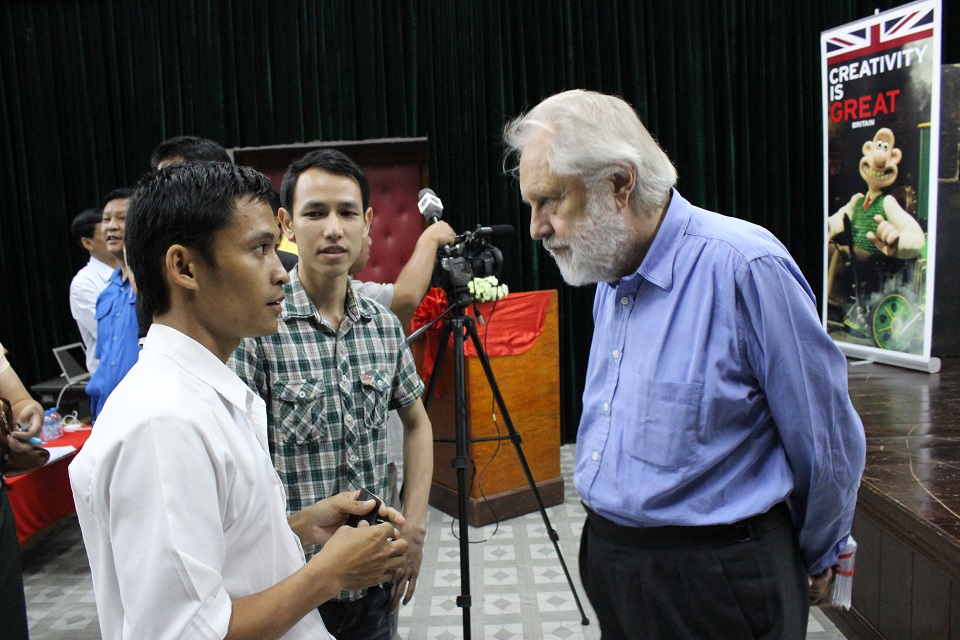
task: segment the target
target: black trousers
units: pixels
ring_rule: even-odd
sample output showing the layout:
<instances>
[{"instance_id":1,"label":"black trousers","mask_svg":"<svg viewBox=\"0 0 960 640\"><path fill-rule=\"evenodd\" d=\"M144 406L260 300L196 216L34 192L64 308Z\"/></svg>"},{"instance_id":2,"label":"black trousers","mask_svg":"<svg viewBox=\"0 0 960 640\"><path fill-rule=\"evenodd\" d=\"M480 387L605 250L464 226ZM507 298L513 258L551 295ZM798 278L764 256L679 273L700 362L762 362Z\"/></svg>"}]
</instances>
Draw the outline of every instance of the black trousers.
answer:
<instances>
[{"instance_id":1,"label":"black trousers","mask_svg":"<svg viewBox=\"0 0 960 640\"><path fill-rule=\"evenodd\" d=\"M361 599L348 602L328 601L320 605L319 611L329 632L339 640L391 640L393 615L389 613L389 606L392 595L392 588L388 585L381 585L369 589Z\"/></svg>"},{"instance_id":2,"label":"black trousers","mask_svg":"<svg viewBox=\"0 0 960 640\"><path fill-rule=\"evenodd\" d=\"M780 504L767 513L737 524L714 527L661 527L650 529L624 527L589 512L581 538L580 573L587 594L599 618L603 640L717 638L727 640L750 639L805 639L809 610L809 587L788 510Z\"/></svg>"},{"instance_id":3,"label":"black trousers","mask_svg":"<svg viewBox=\"0 0 960 640\"><path fill-rule=\"evenodd\" d=\"M13 512L8 499L6 487L0 483L0 638L15 640L28 638L28 630L19 545L17 537Z\"/></svg>"}]
</instances>

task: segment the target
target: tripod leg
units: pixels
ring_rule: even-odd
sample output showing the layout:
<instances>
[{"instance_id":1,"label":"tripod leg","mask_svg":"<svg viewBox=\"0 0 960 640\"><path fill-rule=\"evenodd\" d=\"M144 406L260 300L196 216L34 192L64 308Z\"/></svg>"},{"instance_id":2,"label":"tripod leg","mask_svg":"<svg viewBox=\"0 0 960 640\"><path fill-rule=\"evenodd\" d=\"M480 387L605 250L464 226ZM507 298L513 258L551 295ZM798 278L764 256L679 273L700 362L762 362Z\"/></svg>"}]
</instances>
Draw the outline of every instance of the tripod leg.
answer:
<instances>
[{"instance_id":1,"label":"tripod leg","mask_svg":"<svg viewBox=\"0 0 960 640\"><path fill-rule=\"evenodd\" d=\"M451 334L451 327L446 321L443 325L440 335L439 346L435 355L433 368L424 395L424 409L429 410L430 405L436 385L439 379L439 373L442 367L444 357L449 337Z\"/></svg>"},{"instance_id":2,"label":"tripod leg","mask_svg":"<svg viewBox=\"0 0 960 640\"><path fill-rule=\"evenodd\" d=\"M462 608L464 640L469 640L471 636L470 623L470 609L471 605L469 563L469 535L467 517L467 505L468 489L466 481L466 473L469 457L468 447L469 439L467 431L464 350L464 323L462 318L456 318L451 322L454 338L454 365L456 432L456 455L452 463L456 471L458 487L458 505L461 579L461 594L455 603Z\"/></svg>"},{"instance_id":3,"label":"tripod leg","mask_svg":"<svg viewBox=\"0 0 960 640\"><path fill-rule=\"evenodd\" d=\"M488 383L507 427L509 438L513 445L529 486L536 500L539 511L547 531L548 535L552 542L581 616L581 622L585 627L589 623L558 544L559 536L550 523L543 501L521 447L521 437L514 427L490 365L489 359L482 346L481 340L472 317L467 316L464 320L485 374ZM462 343L460 349L462 354Z\"/></svg>"},{"instance_id":4,"label":"tripod leg","mask_svg":"<svg viewBox=\"0 0 960 640\"><path fill-rule=\"evenodd\" d=\"M470 591L469 556L469 537L467 511L467 490L466 473L469 460L466 409L464 350L464 325L461 317L453 317L444 321L440 336L439 346L434 361L434 366L425 393L424 408L428 411L439 376L450 335L454 335L454 371L455 431L455 454L451 461L451 465L455 470L458 488L458 508L460 551L461 593L456 600L457 607L462 608L464 640L471 640L470 609L472 602ZM434 442L452 442L448 440L435 439Z\"/></svg>"}]
</instances>

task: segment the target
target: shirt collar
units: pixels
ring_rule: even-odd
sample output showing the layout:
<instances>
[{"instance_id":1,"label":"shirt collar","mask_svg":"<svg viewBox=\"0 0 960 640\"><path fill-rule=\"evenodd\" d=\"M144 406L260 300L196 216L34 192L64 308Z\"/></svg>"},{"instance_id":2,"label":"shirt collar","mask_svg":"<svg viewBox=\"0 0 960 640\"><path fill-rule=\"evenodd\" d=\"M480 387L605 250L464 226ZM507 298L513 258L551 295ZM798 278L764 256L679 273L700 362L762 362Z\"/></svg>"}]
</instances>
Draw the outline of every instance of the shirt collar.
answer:
<instances>
[{"instance_id":1,"label":"shirt collar","mask_svg":"<svg viewBox=\"0 0 960 640\"><path fill-rule=\"evenodd\" d=\"M647 253L636 273L653 284L665 290L669 290L672 286L673 276L673 268L679 247L691 218L691 205L674 188L669 206L664 214L656 235Z\"/></svg>"},{"instance_id":2,"label":"shirt collar","mask_svg":"<svg viewBox=\"0 0 960 640\"><path fill-rule=\"evenodd\" d=\"M251 396L256 397L246 384L229 368L209 350L191 337L169 326L155 323L150 327L143 346L143 350L157 353L172 360L184 370L210 386L229 402L247 414L253 402Z\"/></svg>"},{"instance_id":3,"label":"shirt collar","mask_svg":"<svg viewBox=\"0 0 960 640\"><path fill-rule=\"evenodd\" d=\"M285 292L284 309L282 319L289 318L302 318L314 316L316 312L316 308L309 298L299 278L297 265L290 272L290 282L284 285Z\"/></svg>"},{"instance_id":4,"label":"shirt collar","mask_svg":"<svg viewBox=\"0 0 960 640\"><path fill-rule=\"evenodd\" d=\"M299 278L298 271L299 264L290 271L290 282L284 285L285 293L284 310L280 320L290 318L307 318L319 315L315 306L309 298ZM369 319L375 313L371 301L356 294L348 279L348 285L346 289L346 313L355 321L361 319Z\"/></svg>"},{"instance_id":5,"label":"shirt collar","mask_svg":"<svg viewBox=\"0 0 960 640\"><path fill-rule=\"evenodd\" d=\"M131 283L129 277L125 280L123 279L121 267L117 267L110 275L110 281L118 286L123 291L128 291L130 299L134 299Z\"/></svg>"},{"instance_id":6,"label":"shirt collar","mask_svg":"<svg viewBox=\"0 0 960 640\"><path fill-rule=\"evenodd\" d=\"M116 284L122 287L125 283L123 280L121 267L116 267L113 271L110 276L110 280Z\"/></svg>"},{"instance_id":7,"label":"shirt collar","mask_svg":"<svg viewBox=\"0 0 960 640\"><path fill-rule=\"evenodd\" d=\"M356 319L370 319L376 313L372 301L362 295L358 295L356 291L348 280L347 295L347 311Z\"/></svg>"},{"instance_id":8,"label":"shirt collar","mask_svg":"<svg viewBox=\"0 0 960 640\"><path fill-rule=\"evenodd\" d=\"M97 276L104 280L105 282L109 280L115 269L109 265L92 256L91 256L88 262L88 264Z\"/></svg>"}]
</instances>

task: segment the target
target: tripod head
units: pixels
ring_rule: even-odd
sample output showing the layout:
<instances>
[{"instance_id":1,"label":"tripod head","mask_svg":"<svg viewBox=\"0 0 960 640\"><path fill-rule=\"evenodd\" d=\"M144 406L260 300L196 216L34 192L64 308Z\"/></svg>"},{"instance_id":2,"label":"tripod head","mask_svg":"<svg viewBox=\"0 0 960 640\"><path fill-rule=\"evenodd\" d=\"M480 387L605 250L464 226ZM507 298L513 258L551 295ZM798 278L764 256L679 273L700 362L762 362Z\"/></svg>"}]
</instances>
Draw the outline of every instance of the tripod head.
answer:
<instances>
[{"instance_id":1,"label":"tripod head","mask_svg":"<svg viewBox=\"0 0 960 640\"><path fill-rule=\"evenodd\" d=\"M471 293L467 285L452 285L444 288L448 303L451 310L455 316L462 315L465 309L476 302L474 295Z\"/></svg>"},{"instance_id":2,"label":"tripod head","mask_svg":"<svg viewBox=\"0 0 960 640\"><path fill-rule=\"evenodd\" d=\"M412 345L441 320L449 321L457 318L462 319L469 316L464 312L476 300L470 292L467 284L452 284L443 288L448 305L434 317L411 333L406 339L407 345Z\"/></svg>"}]
</instances>

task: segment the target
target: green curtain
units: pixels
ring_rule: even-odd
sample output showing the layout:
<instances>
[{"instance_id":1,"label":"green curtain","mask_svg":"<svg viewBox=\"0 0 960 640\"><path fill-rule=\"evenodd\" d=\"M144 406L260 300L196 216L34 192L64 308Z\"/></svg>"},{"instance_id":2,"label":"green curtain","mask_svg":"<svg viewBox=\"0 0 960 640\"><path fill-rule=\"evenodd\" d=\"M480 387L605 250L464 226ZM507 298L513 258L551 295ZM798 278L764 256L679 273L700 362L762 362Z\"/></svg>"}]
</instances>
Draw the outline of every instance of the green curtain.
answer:
<instances>
[{"instance_id":1,"label":"green curtain","mask_svg":"<svg viewBox=\"0 0 960 640\"><path fill-rule=\"evenodd\" d=\"M70 278L86 259L69 238L69 220L115 186L132 185L145 170L154 144L175 134L199 134L231 147L388 137L429 136L431 185L443 200L451 223L461 231L479 224L514 223L515 238L501 246L507 259L502 279L514 290L556 288L560 290L563 429L565 441L575 437L591 329L592 288L566 288L552 261L529 238L516 184L503 174L500 132L506 120L551 94L572 87L616 93L631 102L680 170L680 191L696 204L765 225L786 244L817 291L821 280L822 174L819 32L900 4L894 1L634 0L412 0L281 0L5 1L0 8L0 181L5 200L0 217L0 336L18 373L29 384L56 374L51 347L79 339L66 299ZM960 33L960 7L945 6L943 33ZM946 37L943 63L960 63L960 41Z\"/></svg>"}]
</instances>

